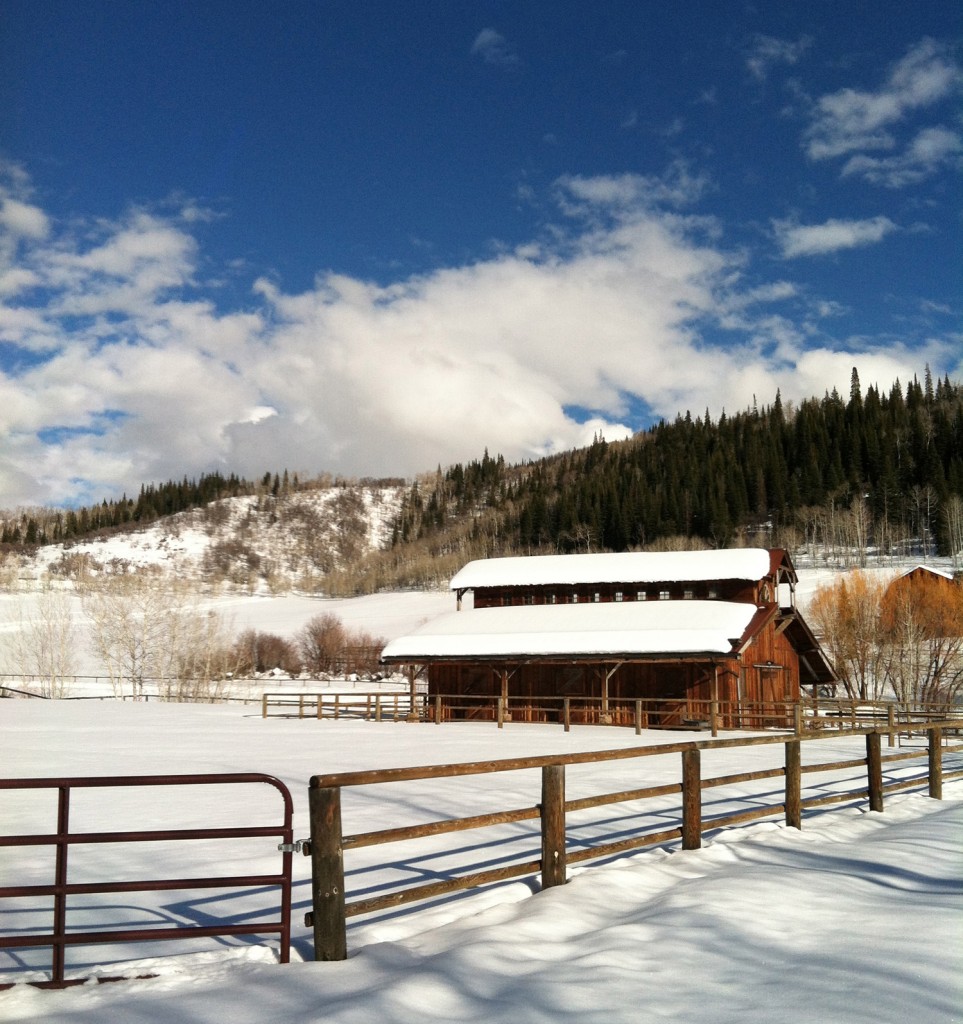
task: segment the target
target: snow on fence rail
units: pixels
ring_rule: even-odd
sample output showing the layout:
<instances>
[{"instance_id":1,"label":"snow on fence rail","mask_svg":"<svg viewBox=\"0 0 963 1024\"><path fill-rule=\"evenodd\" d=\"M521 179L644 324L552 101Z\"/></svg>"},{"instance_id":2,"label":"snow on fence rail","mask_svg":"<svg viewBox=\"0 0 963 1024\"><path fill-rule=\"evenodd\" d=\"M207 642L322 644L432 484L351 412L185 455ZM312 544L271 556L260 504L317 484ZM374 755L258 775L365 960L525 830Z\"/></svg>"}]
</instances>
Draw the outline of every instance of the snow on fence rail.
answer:
<instances>
[{"instance_id":1,"label":"snow on fence rail","mask_svg":"<svg viewBox=\"0 0 963 1024\"><path fill-rule=\"evenodd\" d=\"M941 800L943 778L963 778L963 766L944 771L943 754L963 752L963 743L944 747L943 730L963 728L963 718L943 722L915 724L916 730L927 735L925 772L885 782L883 767L924 757L919 749L882 755L880 730L858 729L843 732L698 741L593 752L318 775L311 777L309 793L310 839L302 848L312 862L312 909L304 923L313 929L315 960L347 959L347 919L496 882L540 873L543 889L565 883L568 865L627 852L680 839L684 849L699 849L704 832L782 814L790 827L802 828L802 810L867 799L871 811L882 812L884 793L926 786L930 797ZM448 878L396 888L380 895L347 901L343 851L531 820L540 821L540 851L531 859L463 873L448 872ZM343 788L536 769L541 771L541 800L535 805L356 834L343 835L341 793ZM626 836L624 826L618 838L569 850L565 816L571 813L612 804L651 800L669 795L682 798L674 827ZM681 770L678 782L568 800L565 795L565 768L572 765L681 754ZM771 744L784 744L784 764L777 768L702 778L701 752ZM777 778L784 779L784 799L772 803L770 794L755 795L752 809L703 817L703 790ZM802 765L802 749L824 739L865 735L865 757ZM803 776L854 769L865 774L865 785L840 792L803 796Z\"/></svg>"},{"instance_id":2,"label":"snow on fence rail","mask_svg":"<svg viewBox=\"0 0 963 1024\"><path fill-rule=\"evenodd\" d=\"M0 949L50 947L52 951L51 980L30 983L38 987L60 988L83 983L84 979L65 979L66 947L94 944L180 940L198 937L277 934L280 940L279 960L289 963L291 932L293 825L293 802L288 788L273 776L257 773L0 779L0 792L57 790L55 831L41 834L0 835L0 847L55 847L54 882L45 884L0 886L1 899L53 897L52 930L44 933L20 931L0 935ZM281 822L263 826L75 832L70 828L70 797L74 790L97 789L166 789L199 786L251 785L265 784L276 789L282 800ZM132 844L216 839L236 841L272 836L280 839L281 869L278 873L156 879L70 882L69 877L69 853L73 847L95 844ZM79 931L68 928L68 898L93 893L124 893L211 889L241 889L255 886L279 888L280 920L251 923L230 920L216 925L183 925L165 928L104 928L94 931ZM11 988L11 983L0 983L0 990Z\"/></svg>"}]
</instances>

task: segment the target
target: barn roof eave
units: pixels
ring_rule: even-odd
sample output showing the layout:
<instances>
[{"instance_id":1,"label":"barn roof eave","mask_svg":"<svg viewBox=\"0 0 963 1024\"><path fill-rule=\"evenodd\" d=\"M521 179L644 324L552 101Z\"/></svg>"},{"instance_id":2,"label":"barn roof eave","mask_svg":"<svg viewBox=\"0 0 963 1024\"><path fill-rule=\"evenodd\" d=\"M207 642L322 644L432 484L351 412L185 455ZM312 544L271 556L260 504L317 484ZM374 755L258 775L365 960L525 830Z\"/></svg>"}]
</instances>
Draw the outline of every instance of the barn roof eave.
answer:
<instances>
[{"instance_id":1,"label":"barn roof eave","mask_svg":"<svg viewBox=\"0 0 963 1024\"><path fill-rule=\"evenodd\" d=\"M393 655L381 658L380 663L385 665L400 664L417 664L468 663L518 665L523 664L567 664L575 662L591 664L670 663L682 662L715 663L738 660L740 656L738 651L726 652L712 651L667 653L642 654L635 652L606 652L559 654L474 654L457 655L447 654L439 655L425 654Z\"/></svg>"}]
</instances>

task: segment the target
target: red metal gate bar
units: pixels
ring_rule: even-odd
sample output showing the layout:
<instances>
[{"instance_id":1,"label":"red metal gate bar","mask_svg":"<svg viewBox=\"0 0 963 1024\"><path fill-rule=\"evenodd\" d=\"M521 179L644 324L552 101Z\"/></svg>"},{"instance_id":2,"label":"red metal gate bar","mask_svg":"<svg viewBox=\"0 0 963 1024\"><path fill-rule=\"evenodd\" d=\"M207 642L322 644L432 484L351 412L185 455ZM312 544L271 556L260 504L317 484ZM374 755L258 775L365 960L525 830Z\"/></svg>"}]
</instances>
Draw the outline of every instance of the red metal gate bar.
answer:
<instances>
[{"instance_id":1,"label":"red metal gate bar","mask_svg":"<svg viewBox=\"0 0 963 1024\"><path fill-rule=\"evenodd\" d=\"M0 779L0 790L58 790L57 825L56 833L0 836L0 847L56 846L55 880L52 885L0 886L0 898L54 896L52 932L43 934L0 936L0 948L20 948L46 946L52 947L52 976L49 982L34 983L42 987L62 987L72 983L64 979L66 946L258 934L279 934L281 963L289 963L292 895L293 802L288 788L275 777L255 772L218 774L14 779ZM224 828L147 830L80 833L69 832L70 792L74 789L219 785L265 784L277 789L283 801L283 821L280 825ZM279 837L283 869L277 874L262 874L86 883L68 883L68 852L71 845L271 837ZM123 929L86 932L67 932L66 921L68 896L79 894L214 888L239 888L245 886L277 886L280 890L280 921L222 926L190 926L162 929ZM0 989L10 988L12 984L3 983Z\"/></svg>"}]
</instances>

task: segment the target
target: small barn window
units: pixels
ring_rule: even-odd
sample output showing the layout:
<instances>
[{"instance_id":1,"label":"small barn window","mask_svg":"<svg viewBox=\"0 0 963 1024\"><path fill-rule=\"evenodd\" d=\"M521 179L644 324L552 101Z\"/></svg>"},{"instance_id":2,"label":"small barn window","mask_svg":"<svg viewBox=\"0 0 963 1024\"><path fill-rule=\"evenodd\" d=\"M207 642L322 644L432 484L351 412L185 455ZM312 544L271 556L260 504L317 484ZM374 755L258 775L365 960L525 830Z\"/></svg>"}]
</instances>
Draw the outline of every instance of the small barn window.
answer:
<instances>
[{"instance_id":1,"label":"small barn window","mask_svg":"<svg viewBox=\"0 0 963 1024\"><path fill-rule=\"evenodd\" d=\"M577 591L572 593L571 602L576 605L579 601L579 595Z\"/></svg>"},{"instance_id":2,"label":"small barn window","mask_svg":"<svg viewBox=\"0 0 963 1024\"><path fill-rule=\"evenodd\" d=\"M647 600L647 592L643 590L637 591L637 601L643 601Z\"/></svg>"},{"instance_id":3,"label":"small barn window","mask_svg":"<svg viewBox=\"0 0 963 1024\"><path fill-rule=\"evenodd\" d=\"M694 591L690 588L686 588L683 593L683 598L686 600L692 600L694 596Z\"/></svg>"},{"instance_id":4,"label":"small barn window","mask_svg":"<svg viewBox=\"0 0 963 1024\"><path fill-rule=\"evenodd\" d=\"M671 596L669 589L664 589L659 591L659 600L669 600Z\"/></svg>"},{"instance_id":5,"label":"small barn window","mask_svg":"<svg viewBox=\"0 0 963 1024\"><path fill-rule=\"evenodd\" d=\"M614 599L617 602L623 602L623 591L619 590L615 592Z\"/></svg>"},{"instance_id":6,"label":"small barn window","mask_svg":"<svg viewBox=\"0 0 963 1024\"><path fill-rule=\"evenodd\" d=\"M557 598L556 593L551 593L547 595L547 603L552 605L556 604Z\"/></svg>"},{"instance_id":7,"label":"small barn window","mask_svg":"<svg viewBox=\"0 0 963 1024\"><path fill-rule=\"evenodd\" d=\"M599 603L601 599L600 592L596 591L593 594L593 603Z\"/></svg>"},{"instance_id":8,"label":"small barn window","mask_svg":"<svg viewBox=\"0 0 963 1024\"><path fill-rule=\"evenodd\" d=\"M718 599L719 593L718 588L714 586L710 586L708 589L708 593L707 595L710 600Z\"/></svg>"}]
</instances>

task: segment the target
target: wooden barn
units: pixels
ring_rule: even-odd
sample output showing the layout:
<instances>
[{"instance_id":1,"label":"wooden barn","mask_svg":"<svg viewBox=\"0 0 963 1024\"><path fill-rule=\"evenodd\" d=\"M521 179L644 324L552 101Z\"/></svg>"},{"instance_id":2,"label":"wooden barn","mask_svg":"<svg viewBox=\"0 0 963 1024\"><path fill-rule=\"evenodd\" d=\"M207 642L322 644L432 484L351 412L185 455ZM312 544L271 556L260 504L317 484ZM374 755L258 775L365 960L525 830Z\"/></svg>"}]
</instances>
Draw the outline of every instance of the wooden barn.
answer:
<instances>
[{"instance_id":1,"label":"wooden barn","mask_svg":"<svg viewBox=\"0 0 963 1024\"><path fill-rule=\"evenodd\" d=\"M429 704L446 718L507 716L523 721L567 720L629 724L642 718L645 727L682 727L709 722L724 729L788 724L802 688L835 681L832 668L795 606L796 571L784 550L734 549L664 553L631 553L499 558L470 562L451 581L457 609L388 644L381 655L384 663L411 666L428 677Z\"/></svg>"}]
</instances>

